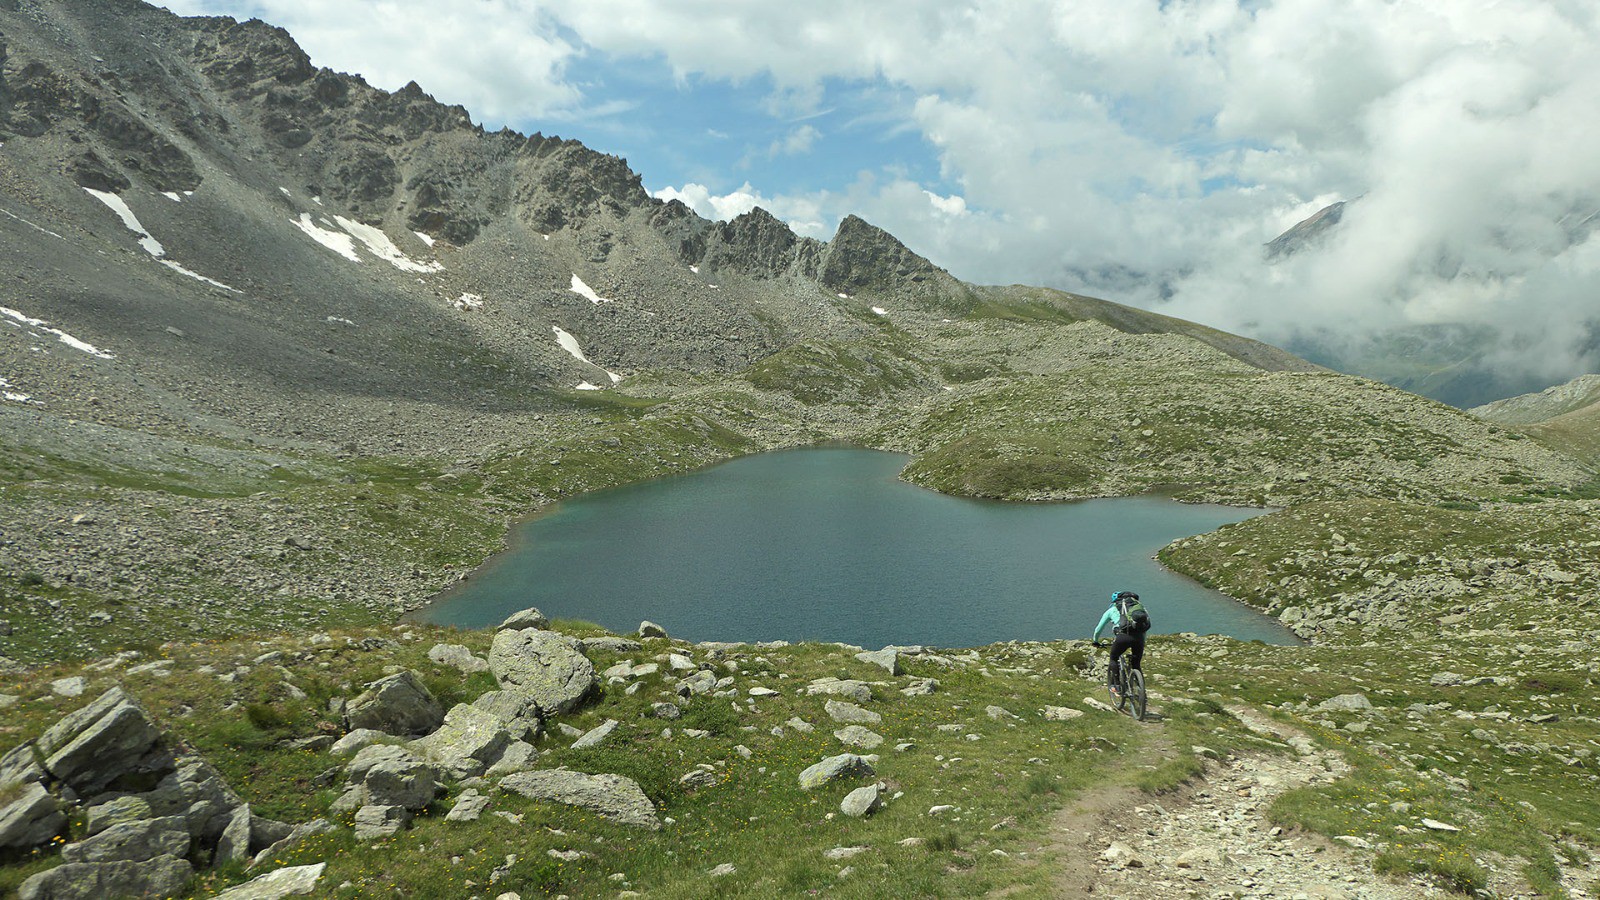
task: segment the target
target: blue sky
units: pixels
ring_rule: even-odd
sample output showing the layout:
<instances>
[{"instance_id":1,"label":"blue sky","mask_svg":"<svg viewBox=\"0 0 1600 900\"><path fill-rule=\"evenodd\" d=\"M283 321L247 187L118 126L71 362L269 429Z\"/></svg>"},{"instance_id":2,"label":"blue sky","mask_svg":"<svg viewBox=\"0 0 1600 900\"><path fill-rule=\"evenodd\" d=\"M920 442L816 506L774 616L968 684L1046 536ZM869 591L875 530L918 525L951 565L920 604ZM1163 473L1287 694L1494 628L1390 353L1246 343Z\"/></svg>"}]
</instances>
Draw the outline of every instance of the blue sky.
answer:
<instances>
[{"instance_id":1,"label":"blue sky","mask_svg":"<svg viewBox=\"0 0 1600 900\"><path fill-rule=\"evenodd\" d=\"M1354 339L1420 324L1486 325L1508 333L1506 365L1545 365L1553 374L1599 363L1580 346L1600 295L1600 231L1592 228L1600 194L1600 5L1590 0L948 0L815 0L801 5L719 0L165 0L175 12L258 16L288 29L317 62L393 90L414 79L441 101L465 105L478 122L570 137L626 158L657 196L682 198L704 216L726 219L760 205L808 236L826 239L847 213L868 219L957 276L980 283L1033 283L1105 297L1281 343L1307 331L1338 332ZM1331 202L1361 197L1324 245L1267 266L1261 245Z\"/></svg>"}]
</instances>

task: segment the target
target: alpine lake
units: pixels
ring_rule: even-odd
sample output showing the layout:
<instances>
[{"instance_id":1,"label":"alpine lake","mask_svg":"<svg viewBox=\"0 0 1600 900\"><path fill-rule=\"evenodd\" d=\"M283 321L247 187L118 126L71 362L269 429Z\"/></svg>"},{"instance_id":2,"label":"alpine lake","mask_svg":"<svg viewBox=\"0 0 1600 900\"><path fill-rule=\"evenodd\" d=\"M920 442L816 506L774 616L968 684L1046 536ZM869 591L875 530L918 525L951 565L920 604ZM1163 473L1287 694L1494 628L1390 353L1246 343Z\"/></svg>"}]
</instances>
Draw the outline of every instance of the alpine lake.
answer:
<instances>
[{"instance_id":1,"label":"alpine lake","mask_svg":"<svg viewBox=\"0 0 1600 900\"><path fill-rule=\"evenodd\" d=\"M507 548L416 615L425 621L468 628L492 627L513 612L533 605L550 617L587 620L624 634L648 618L676 637L694 641L836 641L875 649L889 644L963 648L1003 641L1087 638L1116 590L1136 590L1151 613L1155 633L1214 633L1281 644L1299 641L1275 620L1162 567L1152 556L1169 542L1262 514L1263 510L1180 503L1152 496L1056 503L982 501L942 495L897 480L906 456L851 448L805 448L752 455L683 475L637 483L564 501L514 528Z\"/></svg>"}]
</instances>

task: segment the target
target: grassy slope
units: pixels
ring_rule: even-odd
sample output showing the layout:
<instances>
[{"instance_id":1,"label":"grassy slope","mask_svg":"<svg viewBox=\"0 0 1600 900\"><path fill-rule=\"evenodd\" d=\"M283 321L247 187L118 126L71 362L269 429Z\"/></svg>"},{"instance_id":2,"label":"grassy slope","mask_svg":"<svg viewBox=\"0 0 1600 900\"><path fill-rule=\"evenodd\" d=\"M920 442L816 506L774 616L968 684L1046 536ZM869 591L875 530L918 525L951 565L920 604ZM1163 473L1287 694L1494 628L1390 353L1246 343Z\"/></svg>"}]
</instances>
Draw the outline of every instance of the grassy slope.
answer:
<instances>
[{"instance_id":1,"label":"grassy slope","mask_svg":"<svg viewBox=\"0 0 1600 900\"><path fill-rule=\"evenodd\" d=\"M4 606L16 632L6 652L36 661L84 656L127 644L175 661L170 677L124 679L176 733L208 755L263 813L301 821L324 810L333 795L314 786L327 758L278 748L278 740L316 733L323 703L396 665L417 667L451 700L483 690L424 659L434 639L485 647L486 634L369 627L395 612L355 589L342 595L316 577L340 558L438 583L489 552L518 511L561 496L684 469L763 447L843 436L919 454L906 477L951 492L1017 498L1069 497L1184 484L1193 495L1292 507L1167 549L1166 563L1270 611L1310 610L1324 632L1309 649L1168 637L1152 648L1153 687L1196 702L1168 707L1171 745L1270 753L1219 710L1241 698L1300 722L1359 764L1349 781L1285 798L1276 813L1284 822L1330 834L1370 834L1385 871L1422 871L1469 886L1494 852L1547 893L1556 856L1582 857L1600 830L1592 778L1593 670L1585 655L1594 628L1590 506L1564 497L1587 473L1532 443L1419 399L1341 375L1260 372L1198 340L1123 332L1010 300L971 319L934 325L912 340L887 322L880 339L792 349L732 381L658 378L661 397L576 396L558 428L527 445L486 448L464 460L295 458L254 476L49 455L8 443L3 501L63 517L78 508L191 517L225 512L215 530L253 534L250 510L286 509L307 527L340 527L327 554L273 554L220 568L206 552L159 575L178 603L104 626L81 624L89 612L116 606L96 587L6 569ZM740 871L718 887L749 894L819 890L843 896L971 896L1005 884L1019 896L1048 896L1050 868L1037 862L1050 812L1101 778L1135 778L1159 789L1198 767L1184 754L1153 771L1117 772L1106 754L1147 744L1152 734L1109 716L1046 724L1037 710L1084 696L1079 646L995 647L962 668L917 670L945 682L936 696L910 699L879 688L887 738L917 747L884 756L879 775L906 796L866 823L827 818L846 787L803 796L792 785L797 770L840 748L827 733L771 732L794 714L823 727L822 699L797 696L792 684L817 675L877 675L834 647L744 651L738 666L784 692L759 706L701 698L669 739L639 713L657 695L612 692L571 721L580 728L614 717L628 724L616 748L582 756L547 744L549 762L635 775L678 825L646 840L568 812L501 797L496 807L528 816L519 828L497 817L455 828L434 817L375 849L328 837L286 861L330 861L329 885L354 884L340 895L375 895L389 881L418 892L483 888L508 851L519 855L494 888L601 895L624 883L658 896L703 896L706 870L728 861ZM30 736L74 704L49 695L48 680L83 669L67 661L0 681L0 691L23 697L0 728L0 749ZM1556 584L1575 610L1557 634L1541 628L1539 586ZM1359 717L1315 711L1321 699L1353 689L1368 693L1381 712ZM230 574L241 565L307 590L259 598ZM693 794L675 780L700 762L723 763L724 785ZM1508 678L1508 683L1434 688L1427 679L1440 670ZM309 642L308 629L353 627L369 649ZM1418 813L1475 826L1447 837L1417 831ZM174 633L207 638L260 630L260 640L162 645ZM824 860L822 850L858 843L873 850L847 863ZM184 615L196 598L229 604L230 617ZM47 862L0 868L0 890ZM252 660L273 649L290 654L283 672ZM577 848L594 856L563 864L543 851ZM993 702L1024 718L995 722L981 712ZM947 802L964 811L935 820L926 809ZM92 675L94 690L117 678L114 670ZM684 725L713 733L686 739Z\"/></svg>"}]
</instances>

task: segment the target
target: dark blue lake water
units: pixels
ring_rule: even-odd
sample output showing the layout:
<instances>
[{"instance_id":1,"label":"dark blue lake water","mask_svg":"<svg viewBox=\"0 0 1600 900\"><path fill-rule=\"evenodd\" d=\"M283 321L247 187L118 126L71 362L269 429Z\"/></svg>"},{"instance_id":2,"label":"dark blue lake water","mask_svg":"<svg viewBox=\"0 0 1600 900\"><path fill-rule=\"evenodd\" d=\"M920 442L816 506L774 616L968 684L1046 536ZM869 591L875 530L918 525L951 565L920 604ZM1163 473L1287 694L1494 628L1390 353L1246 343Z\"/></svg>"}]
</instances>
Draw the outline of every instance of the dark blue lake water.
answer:
<instances>
[{"instance_id":1,"label":"dark blue lake water","mask_svg":"<svg viewBox=\"0 0 1600 900\"><path fill-rule=\"evenodd\" d=\"M1259 510L1186 504L1150 497L1043 504L978 501L942 495L896 480L905 456L873 451L829 448L784 451L748 456L701 471L585 495L517 527L509 548L420 614L427 621L475 628L496 624L511 612L534 605L553 618L578 618L624 633L648 618L685 640L836 640L874 648L892 643L966 647L1013 639L1086 638L1117 589L1136 590L1150 609L1156 632L1196 631L1278 643L1296 642L1276 621L1163 568L1151 558L1164 544L1260 514Z\"/></svg>"}]
</instances>

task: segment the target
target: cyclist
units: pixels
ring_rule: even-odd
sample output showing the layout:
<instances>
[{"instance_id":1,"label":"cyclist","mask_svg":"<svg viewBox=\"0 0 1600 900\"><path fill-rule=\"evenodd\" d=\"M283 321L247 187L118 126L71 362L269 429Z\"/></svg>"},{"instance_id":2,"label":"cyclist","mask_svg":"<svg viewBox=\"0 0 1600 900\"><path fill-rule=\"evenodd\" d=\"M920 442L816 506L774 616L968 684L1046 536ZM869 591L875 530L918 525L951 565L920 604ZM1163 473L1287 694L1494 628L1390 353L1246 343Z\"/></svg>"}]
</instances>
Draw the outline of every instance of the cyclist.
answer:
<instances>
[{"instance_id":1,"label":"cyclist","mask_svg":"<svg viewBox=\"0 0 1600 900\"><path fill-rule=\"evenodd\" d=\"M1101 633L1109 626L1113 633L1108 670L1108 685L1112 694L1120 696L1118 676L1119 657L1125 652L1129 653L1129 663L1133 668L1142 670L1142 660L1145 644L1145 634L1150 628L1149 616L1140 602L1137 594L1131 591L1118 591L1113 596L1111 605L1099 620L1092 637L1094 647L1103 647L1104 643L1100 638Z\"/></svg>"}]
</instances>

